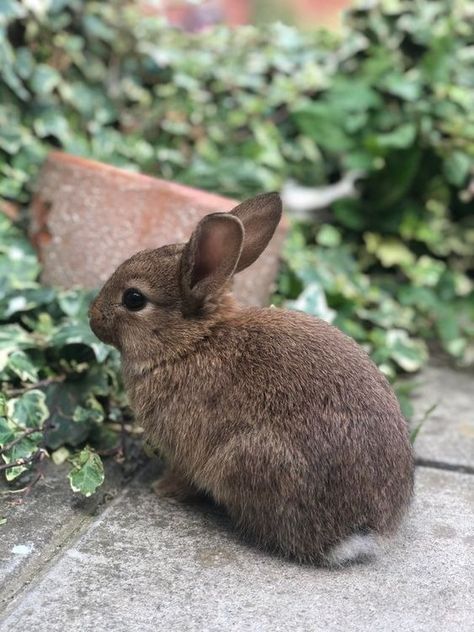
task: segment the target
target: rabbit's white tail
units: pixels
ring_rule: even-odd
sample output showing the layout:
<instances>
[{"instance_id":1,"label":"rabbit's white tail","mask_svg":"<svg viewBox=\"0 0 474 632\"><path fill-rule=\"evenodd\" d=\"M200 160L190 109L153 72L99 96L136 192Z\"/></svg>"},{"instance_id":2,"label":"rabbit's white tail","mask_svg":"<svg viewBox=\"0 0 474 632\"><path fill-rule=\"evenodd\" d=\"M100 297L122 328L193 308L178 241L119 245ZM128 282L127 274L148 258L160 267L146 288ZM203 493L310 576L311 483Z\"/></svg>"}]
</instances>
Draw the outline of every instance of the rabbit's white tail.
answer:
<instances>
[{"instance_id":1,"label":"rabbit's white tail","mask_svg":"<svg viewBox=\"0 0 474 632\"><path fill-rule=\"evenodd\" d=\"M326 563L330 566L341 566L353 563L360 562L376 557L380 551L380 545L373 534L363 534L357 533L351 535L334 546L326 553L325 558Z\"/></svg>"}]
</instances>

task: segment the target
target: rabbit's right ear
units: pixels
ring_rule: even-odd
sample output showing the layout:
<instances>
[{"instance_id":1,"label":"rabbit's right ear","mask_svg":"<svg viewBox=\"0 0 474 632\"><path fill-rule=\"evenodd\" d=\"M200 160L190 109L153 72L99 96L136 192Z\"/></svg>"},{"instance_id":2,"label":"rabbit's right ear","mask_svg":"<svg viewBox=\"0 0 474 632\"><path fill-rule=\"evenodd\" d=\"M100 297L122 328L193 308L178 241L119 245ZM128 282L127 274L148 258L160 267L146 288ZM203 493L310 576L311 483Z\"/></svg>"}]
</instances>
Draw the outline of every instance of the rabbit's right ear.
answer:
<instances>
[{"instance_id":1,"label":"rabbit's right ear","mask_svg":"<svg viewBox=\"0 0 474 632\"><path fill-rule=\"evenodd\" d=\"M267 246L275 231L281 218L282 212L282 202L278 193L274 192L256 196L243 202L233 209L230 214L235 216L241 220L245 231L245 236L241 256L235 271L238 272L250 266L261 254Z\"/></svg>"},{"instance_id":2,"label":"rabbit's right ear","mask_svg":"<svg viewBox=\"0 0 474 632\"><path fill-rule=\"evenodd\" d=\"M191 308L202 305L205 299L219 291L232 276L235 270L241 254L244 237L244 229L242 223L238 218L226 213L213 213L205 217L199 222L183 252L181 270L181 281L183 291Z\"/></svg>"}]
</instances>

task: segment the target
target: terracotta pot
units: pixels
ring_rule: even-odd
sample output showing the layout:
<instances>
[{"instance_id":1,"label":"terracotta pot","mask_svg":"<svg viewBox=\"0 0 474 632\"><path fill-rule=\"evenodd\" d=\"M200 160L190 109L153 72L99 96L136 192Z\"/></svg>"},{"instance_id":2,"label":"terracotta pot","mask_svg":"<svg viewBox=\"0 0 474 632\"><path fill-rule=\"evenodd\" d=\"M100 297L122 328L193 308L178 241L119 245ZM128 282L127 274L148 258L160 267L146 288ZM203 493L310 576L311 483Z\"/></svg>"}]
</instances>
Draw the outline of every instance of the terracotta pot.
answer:
<instances>
[{"instance_id":1,"label":"terracotta pot","mask_svg":"<svg viewBox=\"0 0 474 632\"><path fill-rule=\"evenodd\" d=\"M121 262L139 250L186 241L200 218L210 212L230 210L237 202L233 200L163 180L146 176L59 152L53 152L48 157L40 173L31 205L31 237L38 250L43 266L42 278L44 282L62 287L82 286L89 288L99 287ZM244 304L265 304L268 300L277 271L279 255L287 224L283 220L265 253L248 269L235 277L235 292Z\"/></svg>"}]
</instances>

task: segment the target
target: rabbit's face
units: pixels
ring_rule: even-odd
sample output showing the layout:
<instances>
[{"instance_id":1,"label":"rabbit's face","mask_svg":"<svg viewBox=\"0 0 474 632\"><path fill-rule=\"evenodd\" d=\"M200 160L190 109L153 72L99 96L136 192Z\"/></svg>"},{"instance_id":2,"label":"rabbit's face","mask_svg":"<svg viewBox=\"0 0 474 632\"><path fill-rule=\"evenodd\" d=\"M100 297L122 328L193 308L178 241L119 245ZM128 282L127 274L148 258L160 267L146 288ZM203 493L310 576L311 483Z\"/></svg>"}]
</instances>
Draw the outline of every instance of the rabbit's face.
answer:
<instances>
[{"instance_id":1,"label":"rabbit's face","mask_svg":"<svg viewBox=\"0 0 474 632\"><path fill-rule=\"evenodd\" d=\"M277 194L266 194L243 203L229 213L215 213L205 216L199 223L187 243L167 246L138 253L120 265L104 286L92 304L89 312L91 328L99 339L118 348L128 360L149 363L151 359L180 357L195 345L196 341L208 335L213 326L232 312L235 304L228 291L233 275L253 263L265 248L273 234L281 215L281 202Z\"/></svg>"},{"instance_id":2,"label":"rabbit's face","mask_svg":"<svg viewBox=\"0 0 474 632\"><path fill-rule=\"evenodd\" d=\"M175 245L138 253L120 265L104 286L89 309L90 325L96 336L104 342L115 346L122 351L135 351L142 354L146 348L156 347L160 340L164 342L178 322L183 322L182 307L182 299L179 280L181 257L184 246Z\"/></svg>"}]
</instances>

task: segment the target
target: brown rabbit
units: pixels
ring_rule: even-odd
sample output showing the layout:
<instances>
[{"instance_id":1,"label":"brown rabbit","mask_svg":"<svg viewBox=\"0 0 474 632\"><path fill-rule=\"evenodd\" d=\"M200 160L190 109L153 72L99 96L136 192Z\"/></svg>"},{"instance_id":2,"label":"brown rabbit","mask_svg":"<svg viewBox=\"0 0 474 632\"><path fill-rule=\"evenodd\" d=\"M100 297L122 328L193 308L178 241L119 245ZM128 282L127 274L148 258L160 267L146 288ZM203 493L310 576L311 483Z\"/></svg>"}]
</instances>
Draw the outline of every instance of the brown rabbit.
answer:
<instances>
[{"instance_id":1,"label":"brown rabbit","mask_svg":"<svg viewBox=\"0 0 474 632\"><path fill-rule=\"evenodd\" d=\"M413 482L413 457L405 421L390 385L362 349L353 340L322 320L294 311L240 307L230 292L231 277L254 262L266 247L282 215L279 195L272 193L253 198L237 206L231 213L213 213L201 219L188 243L139 252L117 268L90 308L90 325L98 337L122 351L124 377L131 404L150 441L162 450L169 468L157 487L162 494L183 497L204 491L225 508L237 526L261 546L299 560L338 565L375 554L379 537L394 532L411 498Z\"/></svg>"}]
</instances>

